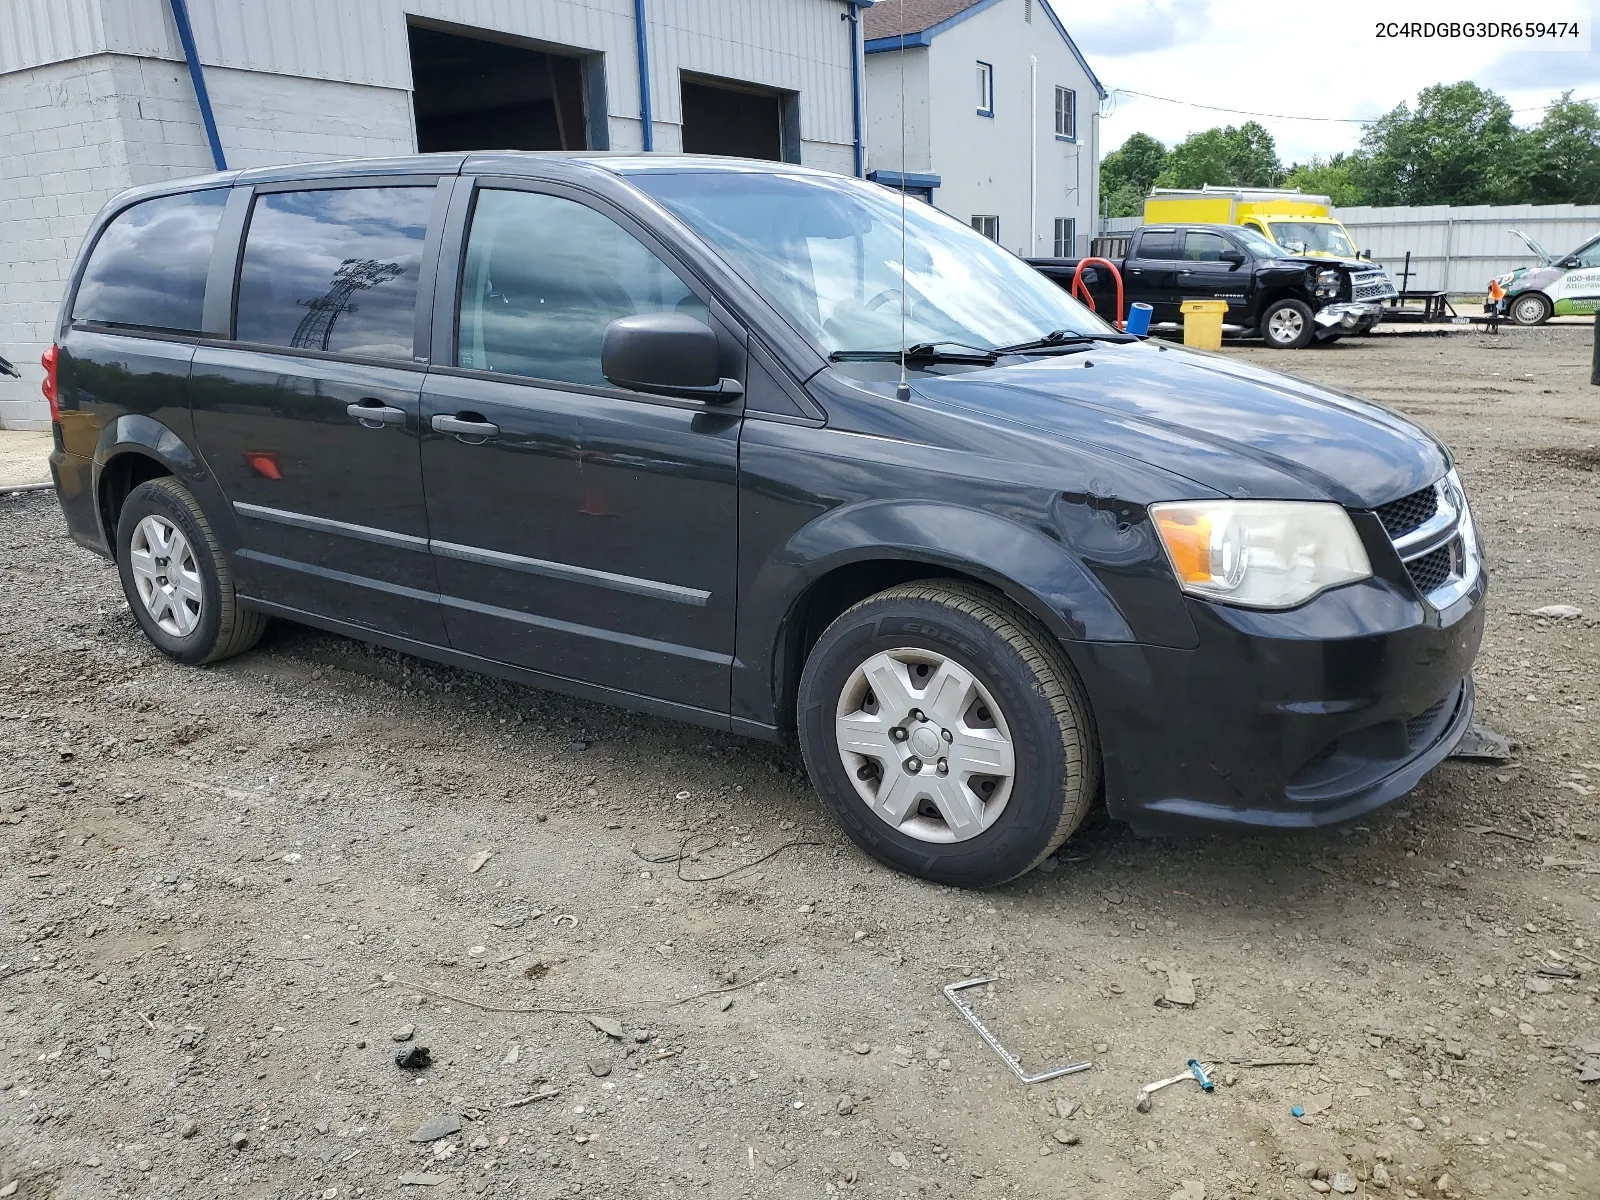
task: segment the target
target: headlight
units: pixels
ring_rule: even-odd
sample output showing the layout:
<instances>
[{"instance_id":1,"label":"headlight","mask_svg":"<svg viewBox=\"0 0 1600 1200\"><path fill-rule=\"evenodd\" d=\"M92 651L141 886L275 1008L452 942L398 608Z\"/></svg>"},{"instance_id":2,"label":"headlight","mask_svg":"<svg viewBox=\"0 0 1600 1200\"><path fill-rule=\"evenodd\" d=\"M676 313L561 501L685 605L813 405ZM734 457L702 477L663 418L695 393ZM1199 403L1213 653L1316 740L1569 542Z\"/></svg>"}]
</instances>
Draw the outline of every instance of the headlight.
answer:
<instances>
[{"instance_id":1,"label":"headlight","mask_svg":"<svg viewBox=\"0 0 1600 1200\"><path fill-rule=\"evenodd\" d=\"M1305 602L1324 590L1372 576L1369 559L1347 512L1337 504L1270 501L1196 501L1155 504L1149 509L1182 590L1198 596L1251 608L1289 608Z\"/></svg>"},{"instance_id":2,"label":"headlight","mask_svg":"<svg viewBox=\"0 0 1600 1200\"><path fill-rule=\"evenodd\" d=\"M1316 277L1318 285L1322 287L1336 287L1339 282L1339 273L1336 268L1319 269Z\"/></svg>"}]
</instances>

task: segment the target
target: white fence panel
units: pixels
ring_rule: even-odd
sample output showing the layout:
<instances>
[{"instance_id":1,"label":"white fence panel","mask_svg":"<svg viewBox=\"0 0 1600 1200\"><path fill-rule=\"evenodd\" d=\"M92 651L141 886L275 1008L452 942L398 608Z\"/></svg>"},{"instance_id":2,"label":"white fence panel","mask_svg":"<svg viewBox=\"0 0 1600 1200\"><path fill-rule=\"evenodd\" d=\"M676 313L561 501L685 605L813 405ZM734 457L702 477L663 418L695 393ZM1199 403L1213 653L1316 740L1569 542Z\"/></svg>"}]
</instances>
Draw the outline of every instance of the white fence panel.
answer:
<instances>
[{"instance_id":1,"label":"white fence panel","mask_svg":"<svg viewBox=\"0 0 1600 1200\"><path fill-rule=\"evenodd\" d=\"M1490 279L1517 267L1535 265L1537 258L1509 231L1517 228L1537 240L1550 254L1561 257L1600 232L1600 205L1562 205L1351 207L1332 210L1362 251L1370 250L1374 260L1387 266L1398 287L1463 294L1484 294ZM1105 219L1098 224L1104 233L1126 233L1139 225L1139 217ZM1409 279L1402 280L1407 252L1411 254Z\"/></svg>"}]
</instances>

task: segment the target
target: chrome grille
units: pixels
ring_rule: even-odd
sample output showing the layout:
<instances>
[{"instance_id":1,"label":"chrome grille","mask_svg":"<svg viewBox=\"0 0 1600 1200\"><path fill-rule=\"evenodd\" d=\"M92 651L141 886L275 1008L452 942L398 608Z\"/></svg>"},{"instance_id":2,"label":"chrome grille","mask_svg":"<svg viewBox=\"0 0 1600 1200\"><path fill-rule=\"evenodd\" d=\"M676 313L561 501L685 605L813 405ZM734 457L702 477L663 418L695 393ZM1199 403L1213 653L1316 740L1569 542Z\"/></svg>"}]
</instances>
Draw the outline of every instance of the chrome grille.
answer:
<instances>
[{"instance_id":1,"label":"chrome grille","mask_svg":"<svg viewBox=\"0 0 1600 1200\"><path fill-rule=\"evenodd\" d=\"M1445 608L1467 593L1476 582L1482 568L1476 529L1455 471L1429 487L1379 506L1374 511L1389 536L1416 590L1436 608Z\"/></svg>"},{"instance_id":2,"label":"chrome grille","mask_svg":"<svg viewBox=\"0 0 1600 1200\"><path fill-rule=\"evenodd\" d=\"M1387 299L1397 296L1396 289L1384 270L1378 269L1351 273L1351 301L1362 302Z\"/></svg>"}]
</instances>

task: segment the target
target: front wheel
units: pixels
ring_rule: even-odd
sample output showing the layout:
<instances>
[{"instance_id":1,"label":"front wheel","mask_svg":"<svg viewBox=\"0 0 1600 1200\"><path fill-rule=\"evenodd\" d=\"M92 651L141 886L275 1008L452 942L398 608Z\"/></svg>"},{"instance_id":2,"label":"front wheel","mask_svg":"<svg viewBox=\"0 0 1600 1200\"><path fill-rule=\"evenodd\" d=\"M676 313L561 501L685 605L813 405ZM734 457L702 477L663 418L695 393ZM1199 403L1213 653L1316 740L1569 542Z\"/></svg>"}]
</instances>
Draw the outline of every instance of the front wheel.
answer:
<instances>
[{"instance_id":1,"label":"front wheel","mask_svg":"<svg viewBox=\"0 0 1600 1200\"><path fill-rule=\"evenodd\" d=\"M1262 316L1260 323L1261 336L1269 347L1281 349L1300 349L1310 343L1315 333L1312 311L1304 302L1292 299L1282 299L1269 306Z\"/></svg>"},{"instance_id":2,"label":"front wheel","mask_svg":"<svg viewBox=\"0 0 1600 1200\"><path fill-rule=\"evenodd\" d=\"M1510 303L1509 314L1513 322L1522 326L1534 326L1542 324L1552 316L1553 309L1549 299L1540 293L1532 292L1517 297Z\"/></svg>"},{"instance_id":3,"label":"front wheel","mask_svg":"<svg viewBox=\"0 0 1600 1200\"><path fill-rule=\"evenodd\" d=\"M1071 666L1055 640L1003 597L973 584L933 580L890 589L856 605L829 625L807 659L799 689L798 718L801 746L811 778L825 802L859 846L891 867L940 883L983 888L1010 880L1037 866L1081 824L1099 788L1100 764L1089 706Z\"/></svg>"}]
</instances>

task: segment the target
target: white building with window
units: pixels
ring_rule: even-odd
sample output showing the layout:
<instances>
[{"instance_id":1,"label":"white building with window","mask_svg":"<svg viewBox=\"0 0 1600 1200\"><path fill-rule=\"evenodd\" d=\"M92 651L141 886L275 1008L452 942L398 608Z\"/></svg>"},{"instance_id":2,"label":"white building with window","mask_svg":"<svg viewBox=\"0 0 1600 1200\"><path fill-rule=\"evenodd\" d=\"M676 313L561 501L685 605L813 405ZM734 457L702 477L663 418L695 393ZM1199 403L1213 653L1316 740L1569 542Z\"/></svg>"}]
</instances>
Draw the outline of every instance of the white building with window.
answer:
<instances>
[{"instance_id":1,"label":"white building with window","mask_svg":"<svg viewBox=\"0 0 1600 1200\"><path fill-rule=\"evenodd\" d=\"M1098 197L1099 101L1107 94L1047 0L882 0L863 13L868 177L890 186L901 186L1023 256L1085 254Z\"/></svg>"},{"instance_id":2,"label":"white building with window","mask_svg":"<svg viewBox=\"0 0 1600 1200\"><path fill-rule=\"evenodd\" d=\"M684 151L743 155L800 163L851 175L862 169L860 13L872 0L238 0L0 0L0 353L24 370L23 381L0 378L0 426L43 427L48 421L38 362L72 262L91 217L113 194L133 185L218 170L337 158L473 149Z\"/></svg>"}]
</instances>

